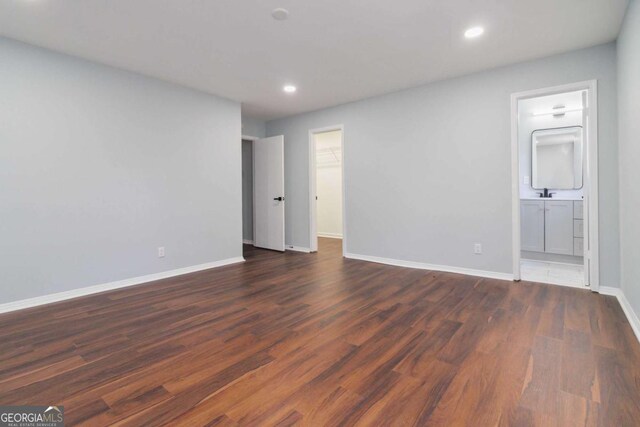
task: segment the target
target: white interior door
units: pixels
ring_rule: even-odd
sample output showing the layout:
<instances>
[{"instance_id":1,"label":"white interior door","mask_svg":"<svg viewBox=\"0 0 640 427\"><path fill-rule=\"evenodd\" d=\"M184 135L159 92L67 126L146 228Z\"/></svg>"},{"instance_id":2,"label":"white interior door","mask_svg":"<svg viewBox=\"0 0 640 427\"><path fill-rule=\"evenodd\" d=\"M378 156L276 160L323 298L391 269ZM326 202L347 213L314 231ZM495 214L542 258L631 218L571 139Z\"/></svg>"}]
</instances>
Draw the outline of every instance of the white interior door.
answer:
<instances>
[{"instance_id":1,"label":"white interior door","mask_svg":"<svg viewBox=\"0 0 640 427\"><path fill-rule=\"evenodd\" d=\"M284 206L285 201L284 194L284 138L283 135L256 140L253 144L254 209L254 246L269 249L281 251L285 251L284 234Z\"/></svg>"}]
</instances>

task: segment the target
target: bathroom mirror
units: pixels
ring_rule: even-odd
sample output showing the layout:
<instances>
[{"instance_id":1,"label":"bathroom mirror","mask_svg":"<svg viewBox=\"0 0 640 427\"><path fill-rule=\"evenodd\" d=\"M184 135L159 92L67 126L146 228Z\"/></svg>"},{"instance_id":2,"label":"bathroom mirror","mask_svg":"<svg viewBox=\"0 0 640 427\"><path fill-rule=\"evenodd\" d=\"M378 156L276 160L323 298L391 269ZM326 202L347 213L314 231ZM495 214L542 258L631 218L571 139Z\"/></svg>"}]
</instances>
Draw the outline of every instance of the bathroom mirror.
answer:
<instances>
[{"instance_id":1,"label":"bathroom mirror","mask_svg":"<svg viewBox=\"0 0 640 427\"><path fill-rule=\"evenodd\" d=\"M583 184L583 134L581 126L538 130L532 132L532 177L531 184L533 189L573 190L582 188Z\"/></svg>"}]
</instances>

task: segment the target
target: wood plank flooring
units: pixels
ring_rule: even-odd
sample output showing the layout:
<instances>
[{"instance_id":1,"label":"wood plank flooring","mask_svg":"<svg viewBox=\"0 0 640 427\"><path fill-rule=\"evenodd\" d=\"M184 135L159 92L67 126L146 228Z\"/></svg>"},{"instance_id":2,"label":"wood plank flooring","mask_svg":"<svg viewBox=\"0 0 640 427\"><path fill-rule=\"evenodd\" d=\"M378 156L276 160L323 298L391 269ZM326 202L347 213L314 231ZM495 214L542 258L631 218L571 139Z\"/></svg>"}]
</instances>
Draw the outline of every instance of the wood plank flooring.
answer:
<instances>
[{"instance_id":1,"label":"wood plank flooring","mask_svg":"<svg viewBox=\"0 0 640 427\"><path fill-rule=\"evenodd\" d=\"M222 425L371 425L576 426L581 425L640 426L640 347L615 298L581 290L529 283L517 283L389 266L341 258L339 240L321 239L319 254L279 253L245 247L247 262L0 316L0 404L62 404L65 408L67 425L179 426Z\"/></svg>"}]
</instances>

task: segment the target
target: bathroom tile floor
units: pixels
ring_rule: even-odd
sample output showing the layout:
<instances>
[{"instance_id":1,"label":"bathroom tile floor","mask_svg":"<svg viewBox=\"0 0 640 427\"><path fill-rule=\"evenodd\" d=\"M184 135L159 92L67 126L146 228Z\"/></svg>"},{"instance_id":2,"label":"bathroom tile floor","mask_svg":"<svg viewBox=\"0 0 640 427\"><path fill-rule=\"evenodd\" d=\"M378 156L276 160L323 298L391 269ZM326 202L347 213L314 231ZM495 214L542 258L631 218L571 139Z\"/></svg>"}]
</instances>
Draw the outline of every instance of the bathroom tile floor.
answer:
<instances>
[{"instance_id":1,"label":"bathroom tile floor","mask_svg":"<svg viewBox=\"0 0 640 427\"><path fill-rule=\"evenodd\" d=\"M521 279L526 281L546 283L579 287L584 287L584 266L580 264L571 264L522 259L521 262Z\"/></svg>"}]
</instances>

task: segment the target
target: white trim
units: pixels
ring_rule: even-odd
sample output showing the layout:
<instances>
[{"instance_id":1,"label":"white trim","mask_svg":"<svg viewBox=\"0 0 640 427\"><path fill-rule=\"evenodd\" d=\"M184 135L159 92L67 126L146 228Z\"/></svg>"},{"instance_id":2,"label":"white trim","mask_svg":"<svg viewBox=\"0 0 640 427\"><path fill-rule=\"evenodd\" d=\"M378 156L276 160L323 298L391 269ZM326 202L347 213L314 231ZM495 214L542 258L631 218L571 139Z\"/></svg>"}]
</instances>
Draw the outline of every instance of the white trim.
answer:
<instances>
[{"instance_id":1,"label":"white trim","mask_svg":"<svg viewBox=\"0 0 640 427\"><path fill-rule=\"evenodd\" d=\"M346 258L347 244L346 197L345 172L345 146L344 125L340 124L321 128L310 129L308 133L309 141L308 147L309 151L309 227L310 251L315 253L318 249L317 216L317 206L315 196L317 192L316 173L315 144L314 134L335 131L341 131L341 170L342 192L342 254Z\"/></svg>"},{"instance_id":2,"label":"white trim","mask_svg":"<svg viewBox=\"0 0 640 427\"><path fill-rule=\"evenodd\" d=\"M598 184L599 180L598 161L598 117L597 84L597 80L590 80L588 88L588 117L588 137L586 154L587 156L587 173L585 173L585 183L587 186L584 191L585 197L584 205L586 209L584 211L584 222L587 226L584 235L589 237L585 239L585 246L588 246L586 259L590 269L585 269L585 279L589 280L591 291L599 292L600 283L599 270L599 188Z\"/></svg>"},{"instance_id":3,"label":"white trim","mask_svg":"<svg viewBox=\"0 0 640 427\"><path fill-rule=\"evenodd\" d=\"M247 239L243 239L243 244L253 245L254 241L252 240Z\"/></svg>"},{"instance_id":4,"label":"white trim","mask_svg":"<svg viewBox=\"0 0 640 427\"><path fill-rule=\"evenodd\" d=\"M306 253L310 253L312 252L310 248L296 246L290 245L285 245L285 250L288 251L293 251Z\"/></svg>"},{"instance_id":5,"label":"white trim","mask_svg":"<svg viewBox=\"0 0 640 427\"><path fill-rule=\"evenodd\" d=\"M309 161L308 165L309 169L309 244L311 252L316 252L318 249L317 234L317 213L316 186L317 188L316 179L316 159L314 135L313 131L309 129L309 136L308 149Z\"/></svg>"},{"instance_id":6,"label":"white trim","mask_svg":"<svg viewBox=\"0 0 640 427\"><path fill-rule=\"evenodd\" d=\"M512 245L513 277L515 281L521 281L521 270L520 266L521 260L521 235L520 231L521 227L520 208L519 181L519 155L518 120L518 98L517 94L511 94L511 162L512 184Z\"/></svg>"},{"instance_id":7,"label":"white trim","mask_svg":"<svg viewBox=\"0 0 640 427\"><path fill-rule=\"evenodd\" d=\"M0 313L4 313L38 306L103 292L137 285L177 276L227 265L243 262L245 261L243 257L235 257L217 261L146 275L72 290L1 304L0 305Z\"/></svg>"},{"instance_id":8,"label":"white trim","mask_svg":"<svg viewBox=\"0 0 640 427\"><path fill-rule=\"evenodd\" d=\"M598 119L597 102L597 79L557 86L514 93L511 96L511 162L512 184L512 248L513 274L514 280L521 280L520 265L521 251L520 224L519 158L518 125L518 101L520 100L566 92L584 90L588 92L588 104L585 109L588 115L587 128L586 166L584 192L585 196L584 201L586 207L584 224L588 228L585 233L585 242L587 246L584 259L585 271L585 284L593 291L597 292L599 288L599 243L598 234L599 226L598 203L598 134L597 123Z\"/></svg>"},{"instance_id":9,"label":"white trim","mask_svg":"<svg viewBox=\"0 0 640 427\"><path fill-rule=\"evenodd\" d=\"M640 320L627 299L623 291L619 288L600 286L599 291L600 294L614 296L617 298L623 311L629 322L638 341L640 341Z\"/></svg>"},{"instance_id":10,"label":"white trim","mask_svg":"<svg viewBox=\"0 0 640 427\"><path fill-rule=\"evenodd\" d=\"M254 141L259 139L261 138L257 137L246 135L241 135L241 141Z\"/></svg>"},{"instance_id":11,"label":"white trim","mask_svg":"<svg viewBox=\"0 0 640 427\"><path fill-rule=\"evenodd\" d=\"M599 293L603 295L616 296L616 297L620 294L622 294L622 290L619 288L606 286L602 286L600 289Z\"/></svg>"},{"instance_id":12,"label":"white trim","mask_svg":"<svg viewBox=\"0 0 640 427\"><path fill-rule=\"evenodd\" d=\"M328 233L318 232L317 235L319 237L329 238L338 239L342 239L343 237L343 235L338 233Z\"/></svg>"},{"instance_id":13,"label":"white trim","mask_svg":"<svg viewBox=\"0 0 640 427\"><path fill-rule=\"evenodd\" d=\"M403 267L444 272L454 273L508 281L513 281L513 275L509 273L494 272L490 271L471 269L460 267L437 265L419 262L392 259L358 254L346 253L345 258L353 259Z\"/></svg>"}]
</instances>

